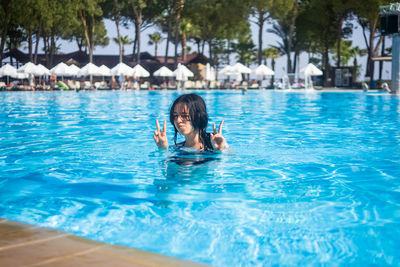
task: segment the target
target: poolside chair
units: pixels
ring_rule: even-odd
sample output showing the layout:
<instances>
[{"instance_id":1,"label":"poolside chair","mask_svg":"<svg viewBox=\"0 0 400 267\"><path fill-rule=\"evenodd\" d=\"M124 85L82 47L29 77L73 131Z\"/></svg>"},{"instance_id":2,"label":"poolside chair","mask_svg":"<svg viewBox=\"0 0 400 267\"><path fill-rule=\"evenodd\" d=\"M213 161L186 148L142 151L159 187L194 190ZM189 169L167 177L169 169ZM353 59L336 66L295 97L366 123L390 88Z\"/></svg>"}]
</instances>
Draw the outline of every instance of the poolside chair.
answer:
<instances>
[{"instance_id":1,"label":"poolside chair","mask_svg":"<svg viewBox=\"0 0 400 267\"><path fill-rule=\"evenodd\" d=\"M84 88L82 89L87 90L91 90L92 88L92 86L90 82L88 81L84 81Z\"/></svg>"},{"instance_id":2,"label":"poolside chair","mask_svg":"<svg viewBox=\"0 0 400 267\"><path fill-rule=\"evenodd\" d=\"M136 89L144 90L148 90L149 88L149 82L145 81L147 82L145 82L140 85L140 89L139 87Z\"/></svg>"}]
</instances>

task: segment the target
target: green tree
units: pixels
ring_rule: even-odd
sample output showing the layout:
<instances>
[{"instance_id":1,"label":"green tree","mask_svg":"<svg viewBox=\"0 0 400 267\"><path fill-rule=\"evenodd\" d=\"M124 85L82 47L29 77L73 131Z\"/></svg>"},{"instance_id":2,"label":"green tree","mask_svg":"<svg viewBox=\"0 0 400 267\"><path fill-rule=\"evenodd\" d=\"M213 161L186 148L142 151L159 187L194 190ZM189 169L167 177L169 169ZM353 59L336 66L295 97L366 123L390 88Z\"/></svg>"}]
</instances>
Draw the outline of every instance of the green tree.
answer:
<instances>
[{"instance_id":1,"label":"green tree","mask_svg":"<svg viewBox=\"0 0 400 267\"><path fill-rule=\"evenodd\" d=\"M178 46L179 42L178 41L179 35L179 31L181 20L181 14L184 7L184 0L176 0L174 10L175 8L175 20L176 18L175 25L175 46L174 61L175 67L177 66L178 50Z\"/></svg>"},{"instance_id":2,"label":"green tree","mask_svg":"<svg viewBox=\"0 0 400 267\"><path fill-rule=\"evenodd\" d=\"M336 50L333 53L332 57L333 59L338 61L338 57L341 56L340 63L341 61L343 66L348 66L348 62L349 62L351 58L354 58L355 53L359 48L352 47L352 41L350 40L342 40L341 42L339 54Z\"/></svg>"},{"instance_id":3,"label":"green tree","mask_svg":"<svg viewBox=\"0 0 400 267\"><path fill-rule=\"evenodd\" d=\"M154 45L155 47L155 57L157 57L158 53L158 46L163 40L164 39L159 32L156 32L152 34L148 34L149 40L148 44L150 45Z\"/></svg>"},{"instance_id":4,"label":"green tree","mask_svg":"<svg viewBox=\"0 0 400 267\"><path fill-rule=\"evenodd\" d=\"M219 49L218 47L219 52L223 50L228 51L231 47L231 43L240 36L244 36L250 32L250 25L248 21L250 10L247 2L236 0L226 1L208 0L210 1L201 0L197 1L193 1L185 3L186 16L191 18L192 23L198 27L198 34L195 35L201 40L201 53L204 53L204 48L205 44L208 44L209 52L209 57L212 61L220 57L214 57L214 47L217 47L223 44L227 45L225 49ZM214 64L219 64L215 60Z\"/></svg>"},{"instance_id":5,"label":"green tree","mask_svg":"<svg viewBox=\"0 0 400 267\"><path fill-rule=\"evenodd\" d=\"M113 38L114 42L118 44L121 44L122 48L122 53L121 51L122 57L125 55L125 45L129 45L132 44L133 41L126 35L127 36L120 36L119 40L118 38ZM122 62L121 60L120 62Z\"/></svg>"},{"instance_id":6,"label":"green tree","mask_svg":"<svg viewBox=\"0 0 400 267\"><path fill-rule=\"evenodd\" d=\"M136 53L136 60L138 64L140 64L141 42L141 31L146 29L147 27L152 26L157 18L158 18L162 11L162 6L155 0L129 0L130 4L130 8L123 10L125 17L130 19L134 23L135 35L133 50L133 53Z\"/></svg>"},{"instance_id":7,"label":"green tree","mask_svg":"<svg viewBox=\"0 0 400 267\"><path fill-rule=\"evenodd\" d=\"M372 86L373 79L374 75L374 63L372 59L374 57L378 54L379 47L383 39L382 35L376 43L375 39L378 28L379 13L380 11L379 7L383 5L387 5L393 1L381 0L366 0L364 1L357 1L356 3L357 5L355 11L357 15L359 24L360 24L363 30L363 34L366 46L368 50L367 66L366 71L366 76L371 77L370 86ZM370 32L368 38L366 31Z\"/></svg>"},{"instance_id":8,"label":"green tree","mask_svg":"<svg viewBox=\"0 0 400 267\"><path fill-rule=\"evenodd\" d=\"M341 47L342 41L342 37L346 37L346 36L343 35L347 35L347 37L351 34L351 29L352 28L348 27L343 28L344 23L347 19L351 17L352 12L356 7L353 1L343 0L332 0L332 11L334 15L335 19L336 31L337 36L336 39L336 53L338 56L336 57L337 61L336 63L337 67L341 67L341 62L342 56L340 56L341 51L342 51ZM348 30L347 33L344 29Z\"/></svg>"},{"instance_id":9,"label":"green tree","mask_svg":"<svg viewBox=\"0 0 400 267\"><path fill-rule=\"evenodd\" d=\"M238 42L236 42L232 43L232 48L237 54L237 59L238 61L244 63L242 64L248 65L256 60L256 47L253 42L250 35L249 35L239 38Z\"/></svg>"},{"instance_id":10,"label":"green tree","mask_svg":"<svg viewBox=\"0 0 400 267\"><path fill-rule=\"evenodd\" d=\"M128 1L126 0L105 0L104 2L100 3L103 13L102 17L107 19L111 19L115 23L117 35L117 38L116 38L119 49L119 62L122 62L123 51L122 50L123 47L121 42L119 41L121 36L120 31L120 25L123 18L122 10L124 10L129 7L128 6Z\"/></svg>"},{"instance_id":11,"label":"green tree","mask_svg":"<svg viewBox=\"0 0 400 267\"><path fill-rule=\"evenodd\" d=\"M194 25L192 23L190 19L188 18L183 17L180 24L179 31L181 39L182 49L182 60L185 61L187 57L188 50L187 43L188 38L190 38L198 33L198 28Z\"/></svg>"},{"instance_id":12,"label":"green tree","mask_svg":"<svg viewBox=\"0 0 400 267\"><path fill-rule=\"evenodd\" d=\"M265 22L266 22L269 17L269 14L268 9L269 11L272 5L272 0L253 0L250 2L251 8L251 14L255 17L255 21L254 22L258 27L259 28L258 33L258 51L257 56L258 64L260 65L262 61L263 31Z\"/></svg>"},{"instance_id":13,"label":"green tree","mask_svg":"<svg viewBox=\"0 0 400 267\"><path fill-rule=\"evenodd\" d=\"M278 30L275 34L281 38L283 43L283 47L285 47L285 53L287 57L287 72L292 74L291 51L292 53L294 34L295 36L295 24L299 11L299 5L298 0L281 0L279 1L275 1L271 9L271 17L276 20L276 25L275 29Z\"/></svg>"},{"instance_id":14,"label":"green tree","mask_svg":"<svg viewBox=\"0 0 400 267\"><path fill-rule=\"evenodd\" d=\"M89 52L89 62L93 63L93 53L95 45L95 33L96 25L101 19L103 13L100 4L104 0L80 0L78 8L78 16L83 27L84 34L88 48Z\"/></svg>"},{"instance_id":15,"label":"green tree","mask_svg":"<svg viewBox=\"0 0 400 267\"><path fill-rule=\"evenodd\" d=\"M360 69L361 65L358 64L357 57L361 57L365 56L368 52L367 49L361 49L357 46L355 46L350 48L350 54L353 59L353 78L355 81L360 74Z\"/></svg>"},{"instance_id":16,"label":"green tree","mask_svg":"<svg viewBox=\"0 0 400 267\"><path fill-rule=\"evenodd\" d=\"M264 64L267 65L267 59L271 59L271 67L274 72L275 70L275 59L276 59L282 56L280 49L274 46L271 46L264 49L263 48L263 52ZM273 86L274 80L274 76L272 76L271 79L271 86Z\"/></svg>"},{"instance_id":17,"label":"green tree","mask_svg":"<svg viewBox=\"0 0 400 267\"><path fill-rule=\"evenodd\" d=\"M322 60L322 68L324 71L324 84L327 84L330 77L330 69L329 54L331 50L336 42L337 32L336 34L337 28L335 24L336 18L333 11L332 0L321 0L317 1L311 1L307 3L303 2L296 23L296 38L303 48L311 55L311 59L316 58L315 55L320 53Z\"/></svg>"}]
</instances>

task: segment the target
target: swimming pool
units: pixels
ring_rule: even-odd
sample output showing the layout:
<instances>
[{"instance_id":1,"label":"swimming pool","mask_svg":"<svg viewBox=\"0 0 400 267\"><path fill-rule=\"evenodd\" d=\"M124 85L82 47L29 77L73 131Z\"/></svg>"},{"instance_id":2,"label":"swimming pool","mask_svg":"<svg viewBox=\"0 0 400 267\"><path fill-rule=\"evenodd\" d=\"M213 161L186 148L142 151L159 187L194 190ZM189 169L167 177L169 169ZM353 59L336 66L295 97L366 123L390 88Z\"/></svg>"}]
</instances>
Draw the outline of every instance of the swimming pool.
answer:
<instances>
[{"instance_id":1,"label":"swimming pool","mask_svg":"<svg viewBox=\"0 0 400 267\"><path fill-rule=\"evenodd\" d=\"M400 102L398 97L387 95L371 95L361 92L349 93L250 91L245 94L235 91L197 91L206 101L212 124L224 119L224 134L232 149L230 153L216 155L203 164L185 165L169 160L174 155L157 151L152 136L156 119L168 119L168 110L178 91L134 92L0 92L0 217L63 230L95 240L137 248L217 266L248 266L318 264L324 263L362 265L367 264L394 265L400 262L400 121ZM173 127L168 123L167 133L172 143Z\"/></svg>"}]
</instances>

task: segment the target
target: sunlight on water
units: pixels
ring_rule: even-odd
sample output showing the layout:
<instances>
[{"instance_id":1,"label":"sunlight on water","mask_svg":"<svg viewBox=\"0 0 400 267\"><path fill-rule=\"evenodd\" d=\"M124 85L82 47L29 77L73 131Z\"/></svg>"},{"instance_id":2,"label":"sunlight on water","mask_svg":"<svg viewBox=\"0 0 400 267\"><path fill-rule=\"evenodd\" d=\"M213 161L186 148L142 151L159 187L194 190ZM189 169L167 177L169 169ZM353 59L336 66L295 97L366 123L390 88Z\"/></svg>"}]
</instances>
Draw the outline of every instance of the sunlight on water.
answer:
<instances>
[{"instance_id":1,"label":"sunlight on water","mask_svg":"<svg viewBox=\"0 0 400 267\"><path fill-rule=\"evenodd\" d=\"M0 196L0 217L63 230L95 240L127 246L218 266L313 265L328 264L341 265L396 265L400 260L400 108L399 97L387 95L369 95L365 93L322 93L250 91L245 94L234 91L197 91L207 103L210 120L208 131L212 130L212 124L225 120L223 132L231 147L230 153L198 155L189 155L176 151L158 151L152 137L156 119L167 120L170 105L179 92L44 92L0 93ZM168 123L169 142L173 143L173 127Z\"/></svg>"}]
</instances>

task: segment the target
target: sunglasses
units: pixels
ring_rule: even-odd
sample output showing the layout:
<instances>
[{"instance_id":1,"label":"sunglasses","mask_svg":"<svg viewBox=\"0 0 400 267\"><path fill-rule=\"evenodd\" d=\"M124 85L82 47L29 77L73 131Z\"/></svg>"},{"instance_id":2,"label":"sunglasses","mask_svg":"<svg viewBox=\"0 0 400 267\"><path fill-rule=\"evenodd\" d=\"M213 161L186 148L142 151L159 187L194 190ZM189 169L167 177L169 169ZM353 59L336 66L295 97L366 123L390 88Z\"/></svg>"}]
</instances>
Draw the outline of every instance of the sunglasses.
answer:
<instances>
[{"instance_id":1,"label":"sunglasses","mask_svg":"<svg viewBox=\"0 0 400 267\"><path fill-rule=\"evenodd\" d=\"M172 115L174 120L177 120L179 116L180 116L183 121L190 121L191 119L190 120L190 115L186 113L180 114L176 113L172 113L174 114Z\"/></svg>"}]
</instances>

